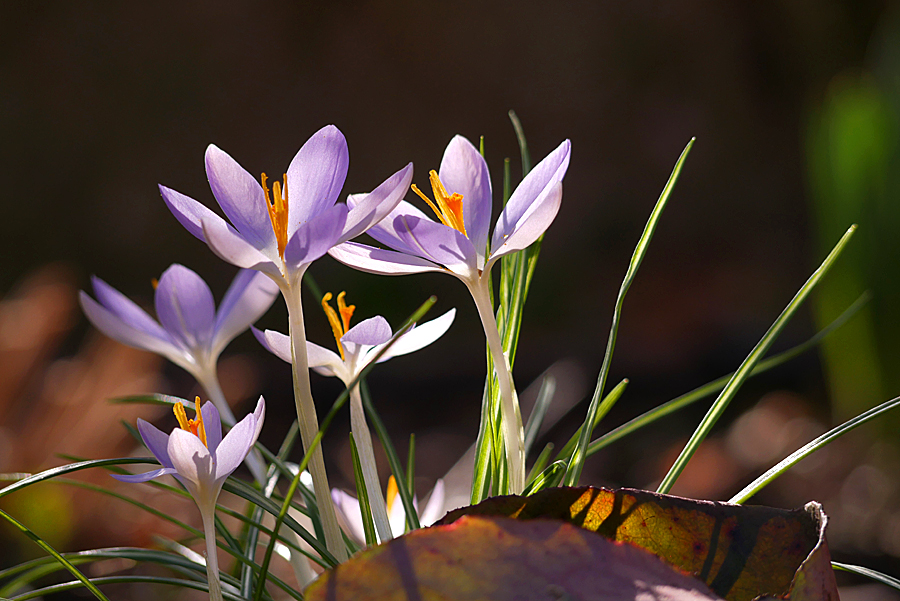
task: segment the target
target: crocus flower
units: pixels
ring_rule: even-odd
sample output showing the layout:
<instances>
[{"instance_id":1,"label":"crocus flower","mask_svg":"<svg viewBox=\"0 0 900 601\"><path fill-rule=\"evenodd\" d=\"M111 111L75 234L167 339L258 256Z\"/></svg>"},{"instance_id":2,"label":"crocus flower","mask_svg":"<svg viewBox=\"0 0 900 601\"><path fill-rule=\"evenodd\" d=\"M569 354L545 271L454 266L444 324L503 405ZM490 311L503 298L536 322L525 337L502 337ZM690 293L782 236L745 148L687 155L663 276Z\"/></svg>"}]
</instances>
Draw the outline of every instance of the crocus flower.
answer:
<instances>
[{"instance_id":1,"label":"crocus flower","mask_svg":"<svg viewBox=\"0 0 900 601\"><path fill-rule=\"evenodd\" d=\"M356 305L346 305L344 291L337 296L338 311L329 305L332 295L327 292L322 301L322 306L330 322L339 354L309 342L306 343L310 367L322 375L338 377L350 390L351 429L357 446L364 480L378 535L383 542L392 538L392 530L380 488L371 435L366 422L359 387L354 381L366 366L370 364L394 336L389 324L383 316L375 316L350 327L350 322ZM455 308L441 316L411 329L399 337L376 361L383 362L395 356L411 353L432 343L446 332L455 317ZM263 332L253 328L254 334L270 352L290 363L292 359L290 337L270 330Z\"/></svg>"},{"instance_id":2,"label":"crocus flower","mask_svg":"<svg viewBox=\"0 0 900 601\"><path fill-rule=\"evenodd\" d=\"M339 489L332 489L332 496L339 513L347 527L350 535L358 542L365 543L365 535L360 504L357 498ZM414 496L413 505L419 516L419 524L424 527L430 526L445 514L445 494L443 480L438 479L424 508L419 512L418 501ZM388 483L387 496L387 512L389 516L390 526L394 537L402 535L406 528L406 515L404 505L400 500L395 478L391 476Z\"/></svg>"},{"instance_id":3,"label":"crocus flower","mask_svg":"<svg viewBox=\"0 0 900 601\"><path fill-rule=\"evenodd\" d=\"M99 278L91 278L97 301L84 292L80 293L81 306L88 319L104 334L124 344L160 354L192 374L205 390L229 426L236 422L219 386L216 368L217 360L227 344L262 316L273 303L278 291L270 279L251 270L241 270L231 284L217 311L211 290L199 275L182 265L174 264L161 275L155 291L155 307L159 322L121 293Z\"/></svg>"},{"instance_id":4,"label":"crocus flower","mask_svg":"<svg viewBox=\"0 0 900 601\"><path fill-rule=\"evenodd\" d=\"M439 221L434 221L408 202L402 202L383 220L368 231L369 235L393 250L381 249L354 242L343 243L328 251L334 258L354 268L377 274L400 275L433 271L448 273L458 278L467 286L475 301L492 354L501 393L501 411L512 492L519 493L524 488L525 472L524 433L507 358L503 354L489 293L491 267L502 256L524 249L536 241L552 223L560 207L562 195L562 180L569 164L570 142L566 140L531 170L511 195L497 221L488 247L488 231L491 212L491 185L487 164L474 146L461 135L451 140L444 153L439 172L431 171L429 179L434 197L433 201L413 185L413 190L433 211ZM351 196L348 202L352 207L357 199Z\"/></svg>"},{"instance_id":5,"label":"crocus flower","mask_svg":"<svg viewBox=\"0 0 900 601\"><path fill-rule=\"evenodd\" d=\"M179 425L169 436L144 420L138 419L138 429L145 444L163 467L139 475L113 475L117 480L133 483L145 482L163 475L171 474L182 483L194 499L201 513L207 549L207 568L210 596L215 601L222 599L219 581L215 537L214 517L217 498L225 481L245 458L259 436L265 415L265 401L261 396L255 410L235 425L223 439L220 417L214 403L208 402L201 407L198 396L195 407L196 413L195 419L188 419L183 405L179 402L174 408Z\"/></svg>"},{"instance_id":6,"label":"crocus flower","mask_svg":"<svg viewBox=\"0 0 900 601\"><path fill-rule=\"evenodd\" d=\"M159 186L168 207L189 232L206 243L215 254L236 266L259 270L272 278L281 290L287 306L295 360L293 366L295 402L304 449L308 450L318 430L318 422L309 382L300 283L308 266L335 245L360 235L394 209L406 192L412 177L412 164L406 165L371 192L360 196L352 207L336 201L346 178L349 156L345 138L335 126L329 125L316 132L301 148L289 165L282 182L275 181L270 192L265 174L258 181L225 152L212 145L206 151L206 171L213 194L230 224L200 203L167 187ZM328 550L340 561L347 557L331 499L321 447L313 450L309 466Z\"/></svg>"}]
</instances>

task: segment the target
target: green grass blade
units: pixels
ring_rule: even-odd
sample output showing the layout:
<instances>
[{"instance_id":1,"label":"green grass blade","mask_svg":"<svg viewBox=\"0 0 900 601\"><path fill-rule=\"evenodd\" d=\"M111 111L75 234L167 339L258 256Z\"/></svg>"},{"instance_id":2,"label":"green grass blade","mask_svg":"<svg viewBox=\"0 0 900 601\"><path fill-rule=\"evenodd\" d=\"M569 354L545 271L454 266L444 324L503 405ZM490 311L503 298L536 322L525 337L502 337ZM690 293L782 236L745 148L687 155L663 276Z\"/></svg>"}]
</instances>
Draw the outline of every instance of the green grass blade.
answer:
<instances>
[{"instance_id":1,"label":"green grass blade","mask_svg":"<svg viewBox=\"0 0 900 601\"><path fill-rule=\"evenodd\" d=\"M0 516L30 539L63 566L77 579L81 586L86 588L98 599L102 601L109 601L107 597L86 577L70 562L66 559L51 546L35 533L11 516L0 509Z\"/></svg>"},{"instance_id":2,"label":"green grass blade","mask_svg":"<svg viewBox=\"0 0 900 601\"><path fill-rule=\"evenodd\" d=\"M546 374L542 381L535 404L525 426L525 453L528 454L539 432L548 409L556 390L556 379L552 375Z\"/></svg>"},{"instance_id":3,"label":"green grass blade","mask_svg":"<svg viewBox=\"0 0 900 601\"><path fill-rule=\"evenodd\" d=\"M204 582L181 579L150 576L129 575L127 576L107 576L90 579L90 583L101 584L116 584L141 583L166 585L208 592L208 585ZM7 601L27 601L33 599L38 599L46 595L75 589L83 585L79 582L74 581L48 586L12 597ZM222 593L224 598L234 601L246 601L238 595L224 589Z\"/></svg>"},{"instance_id":4,"label":"green grass blade","mask_svg":"<svg viewBox=\"0 0 900 601\"><path fill-rule=\"evenodd\" d=\"M662 481L657 490L660 493L668 493L696 450L712 429L753 369L812 290L831 267L849 241L856 229L855 225L850 227L825 260L802 287L751 352L719 395Z\"/></svg>"},{"instance_id":5,"label":"green grass blade","mask_svg":"<svg viewBox=\"0 0 900 601\"><path fill-rule=\"evenodd\" d=\"M846 433L892 409L900 406L900 396L879 405L849 420L818 437L792 453L752 482L729 500L730 503L742 504L795 464Z\"/></svg>"},{"instance_id":6,"label":"green grass blade","mask_svg":"<svg viewBox=\"0 0 900 601\"><path fill-rule=\"evenodd\" d=\"M627 378L620 381L607 395L601 403L595 415L592 430L596 428L599 423L602 419L623 394L629 382ZM578 427L578 429L567 442L557 455L557 459L571 457L581 436L583 425Z\"/></svg>"},{"instance_id":7,"label":"green grass blade","mask_svg":"<svg viewBox=\"0 0 900 601\"><path fill-rule=\"evenodd\" d=\"M734 375L733 372L682 395L646 412L624 424L597 438L588 447L588 456L597 452L616 441L666 416L720 391ZM869 291L862 295L837 318L824 328L802 343L758 363L750 373L751 377L772 369L800 355L810 349L853 317L873 297Z\"/></svg>"},{"instance_id":8,"label":"green grass blade","mask_svg":"<svg viewBox=\"0 0 900 601\"><path fill-rule=\"evenodd\" d=\"M526 487L522 494L524 496L528 496L547 488L558 486L564 477L566 472L566 464L565 460L559 460L550 465L544 470L529 484Z\"/></svg>"},{"instance_id":9,"label":"green grass blade","mask_svg":"<svg viewBox=\"0 0 900 601\"><path fill-rule=\"evenodd\" d=\"M365 541L368 546L373 546L378 544L371 508L359 458L358 451L352 432L349 435L351 454L358 500L364 531Z\"/></svg>"},{"instance_id":10,"label":"green grass blade","mask_svg":"<svg viewBox=\"0 0 900 601\"><path fill-rule=\"evenodd\" d=\"M406 485L408 490L415 496L415 434L411 432L410 436L408 448L406 474Z\"/></svg>"},{"instance_id":11,"label":"green grass blade","mask_svg":"<svg viewBox=\"0 0 900 601\"><path fill-rule=\"evenodd\" d=\"M144 457L140 458L119 458L95 460L87 460L52 468L25 478L3 488L0 492L0 498L23 488L59 476L86 469L97 467L114 466L132 464L157 464L156 458L151 457Z\"/></svg>"},{"instance_id":12,"label":"green grass blade","mask_svg":"<svg viewBox=\"0 0 900 601\"><path fill-rule=\"evenodd\" d=\"M886 585L896 590L900 591L900 581L896 578L866 567L836 562L831 562L834 569L853 573L861 575Z\"/></svg>"},{"instance_id":13,"label":"green grass blade","mask_svg":"<svg viewBox=\"0 0 900 601\"><path fill-rule=\"evenodd\" d=\"M526 487L528 487L537 476L544 470L548 463L554 447L553 443L547 443L538 456L526 479Z\"/></svg>"},{"instance_id":14,"label":"green grass blade","mask_svg":"<svg viewBox=\"0 0 900 601\"><path fill-rule=\"evenodd\" d=\"M636 247L618 294L614 309L611 327L606 349L595 389L584 424L594 424L606 383L614 349L625 295L629 288L646 253L660 218L694 142L693 137L681 154L650 216ZM564 482L567 486L576 486L580 478L586 456L592 428L583 428L570 460Z\"/></svg>"},{"instance_id":15,"label":"green grass blade","mask_svg":"<svg viewBox=\"0 0 900 601\"><path fill-rule=\"evenodd\" d=\"M523 177L528 174L531 168L531 164L530 155L525 137L524 130L519 119L514 111L510 110L508 114L514 128L519 146L522 163L522 169Z\"/></svg>"}]
</instances>

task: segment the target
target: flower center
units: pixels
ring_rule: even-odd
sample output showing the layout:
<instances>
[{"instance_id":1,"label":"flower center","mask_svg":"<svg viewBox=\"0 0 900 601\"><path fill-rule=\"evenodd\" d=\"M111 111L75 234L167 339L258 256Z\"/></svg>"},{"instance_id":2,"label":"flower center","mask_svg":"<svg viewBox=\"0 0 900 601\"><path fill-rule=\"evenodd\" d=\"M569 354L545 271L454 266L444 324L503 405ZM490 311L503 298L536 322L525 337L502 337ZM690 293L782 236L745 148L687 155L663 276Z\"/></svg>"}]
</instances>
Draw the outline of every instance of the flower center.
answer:
<instances>
[{"instance_id":1,"label":"flower center","mask_svg":"<svg viewBox=\"0 0 900 601\"><path fill-rule=\"evenodd\" d=\"M441 182L436 171L430 170L429 177L435 199L434 203L414 184L410 187L416 194L426 202L443 224L456 230L467 236L463 216L463 196L457 193L449 194Z\"/></svg>"},{"instance_id":2,"label":"flower center","mask_svg":"<svg viewBox=\"0 0 900 601\"><path fill-rule=\"evenodd\" d=\"M264 191L267 208L274 233L276 238L279 255L283 260L287 239L288 209L288 192L286 178L286 173L284 176L284 186L278 180L273 183L272 197L270 197L270 192L266 184L267 180L267 176L264 172L261 176L262 187Z\"/></svg>"},{"instance_id":3,"label":"flower center","mask_svg":"<svg viewBox=\"0 0 900 601\"><path fill-rule=\"evenodd\" d=\"M355 305L347 305L345 301L345 290L338 294L337 300L338 312L328 304L332 297L332 293L329 292L325 294L322 300L322 305L332 329L342 360L345 360L344 350L341 341L342 336L349 330L351 319L355 309Z\"/></svg>"},{"instance_id":4,"label":"flower center","mask_svg":"<svg viewBox=\"0 0 900 601\"><path fill-rule=\"evenodd\" d=\"M180 427L184 430L190 432L199 438L203 445L207 446L207 438L200 405L200 398L198 395L195 400L195 419L189 420L186 415L186 411L184 405L179 401L173 408L175 415Z\"/></svg>"},{"instance_id":5,"label":"flower center","mask_svg":"<svg viewBox=\"0 0 900 601\"><path fill-rule=\"evenodd\" d=\"M386 494L386 504L388 513L390 513L393 506L397 499L399 492L395 477L391 475L388 482Z\"/></svg>"}]
</instances>

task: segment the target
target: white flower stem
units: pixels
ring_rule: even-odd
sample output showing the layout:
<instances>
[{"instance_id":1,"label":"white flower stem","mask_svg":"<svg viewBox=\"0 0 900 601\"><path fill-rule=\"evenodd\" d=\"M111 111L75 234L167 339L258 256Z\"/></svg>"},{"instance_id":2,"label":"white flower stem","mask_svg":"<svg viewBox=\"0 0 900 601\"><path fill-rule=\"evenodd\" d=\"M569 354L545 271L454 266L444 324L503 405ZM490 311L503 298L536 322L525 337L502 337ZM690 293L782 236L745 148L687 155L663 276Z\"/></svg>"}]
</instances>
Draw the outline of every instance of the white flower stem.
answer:
<instances>
[{"instance_id":1,"label":"white flower stem","mask_svg":"<svg viewBox=\"0 0 900 601\"><path fill-rule=\"evenodd\" d=\"M292 348L293 381L295 402L304 450L307 451L314 440L319 428L316 411L311 391L303 314L300 293L300 277L297 277L296 284L287 290L283 290L288 310ZM313 480L314 492L324 532L326 548L340 562L346 561L348 556L338 523L327 477L321 444L313 450L308 468Z\"/></svg>"},{"instance_id":2,"label":"white flower stem","mask_svg":"<svg viewBox=\"0 0 900 601\"><path fill-rule=\"evenodd\" d=\"M209 592L210 601L222 601L223 599L219 575L217 551L214 512L215 512L215 502L205 510L201 508L201 514L206 545L206 563Z\"/></svg>"},{"instance_id":3,"label":"white flower stem","mask_svg":"<svg viewBox=\"0 0 900 601\"><path fill-rule=\"evenodd\" d=\"M197 380L217 409L224 424L229 427L234 427L236 419L226 399L218 379L215 366L197 375ZM253 447L244 460L256 481L261 487L265 487L266 479L266 465L261 453Z\"/></svg>"},{"instance_id":4,"label":"white flower stem","mask_svg":"<svg viewBox=\"0 0 900 601\"><path fill-rule=\"evenodd\" d=\"M508 359L504 352L487 285L489 274L468 286L480 317L493 361L501 396L501 420L504 431L504 437L509 477L509 493L518 495L524 490L525 480L525 453L523 424Z\"/></svg>"},{"instance_id":5,"label":"white flower stem","mask_svg":"<svg viewBox=\"0 0 900 601\"><path fill-rule=\"evenodd\" d=\"M361 468L374 523L381 543L393 538L384 497L381 491L374 454L374 449L370 432L366 422L359 386L355 385L350 392L350 408L351 428L357 447Z\"/></svg>"}]
</instances>

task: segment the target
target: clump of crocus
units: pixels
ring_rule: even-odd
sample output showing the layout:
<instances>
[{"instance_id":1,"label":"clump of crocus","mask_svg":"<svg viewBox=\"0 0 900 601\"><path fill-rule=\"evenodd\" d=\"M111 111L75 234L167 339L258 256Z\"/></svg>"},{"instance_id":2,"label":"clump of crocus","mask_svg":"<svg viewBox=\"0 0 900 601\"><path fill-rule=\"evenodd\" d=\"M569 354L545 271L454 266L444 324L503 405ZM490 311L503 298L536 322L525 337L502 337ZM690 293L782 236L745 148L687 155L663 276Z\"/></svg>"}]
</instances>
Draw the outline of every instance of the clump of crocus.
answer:
<instances>
[{"instance_id":1,"label":"clump of crocus","mask_svg":"<svg viewBox=\"0 0 900 601\"><path fill-rule=\"evenodd\" d=\"M400 275L433 271L448 273L460 279L468 288L475 302L491 352L501 394L501 411L511 493L522 493L525 481L524 432L508 361L504 355L490 297L490 270L497 260L506 255L526 248L536 241L552 223L560 207L562 195L562 180L569 164L570 143L567 139L530 171L511 195L499 216L488 247L488 231L492 207L490 178L486 162L476 148L461 135L451 140L444 153L439 172L431 171L429 179L434 197L433 201L417 188L413 188L434 213L439 221L434 221L410 203L403 201L386 218L367 232L371 237L394 250L381 249L353 242L346 242L328 251L334 258L354 268L377 274ZM356 200L352 195L348 201L352 207Z\"/></svg>"},{"instance_id":2,"label":"clump of crocus","mask_svg":"<svg viewBox=\"0 0 900 601\"><path fill-rule=\"evenodd\" d=\"M356 305L346 305L344 291L337 296L337 311L328 304L333 295L327 292L322 301L322 306L329 320L339 353L334 352L310 342L306 343L309 366L320 374L338 377L350 390L351 430L358 448L363 476L373 514L373 519L379 539L385 541L393 537L391 524L382 493L376 467L372 439L366 421L357 379L364 368L373 361L382 362L394 357L416 351L434 342L448 330L455 317L455 309L450 310L440 317L411 328L396 339L390 347L378 356L393 337L391 328L385 317L377 316L362 321L351 327L350 323ZM291 342L288 336L269 330L263 332L253 328L253 332L266 348L287 362L291 362Z\"/></svg>"},{"instance_id":3,"label":"clump of crocus","mask_svg":"<svg viewBox=\"0 0 900 601\"><path fill-rule=\"evenodd\" d=\"M208 401L201 408L199 396L195 405L195 419L188 419L184 405L179 403L173 407L179 426L168 435L146 421L138 419L137 427L145 444L162 466L156 470L136 475L113 475L117 480L133 483L145 482L163 475L170 474L183 484L194 499L201 513L207 552L207 569L210 597L213 601L221 601L222 595L219 581L214 520L217 499L225 481L238 467L256 442L263 424L265 413L265 401L261 396L254 411L246 416L223 437L220 416L214 404Z\"/></svg>"},{"instance_id":4,"label":"clump of crocus","mask_svg":"<svg viewBox=\"0 0 900 601\"><path fill-rule=\"evenodd\" d=\"M412 177L412 163L401 169L368 194L360 195L352 206L336 203L347 174L349 159L346 139L335 126L329 125L316 132L302 147L290 163L282 182L275 181L270 190L264 173L259 181L217 146L209 145L206 154L206 170L212 192L230 224L199 202L164 186L159 188L168 207L189 232L206 243L215 254L235 265L260 271L271 277L281 290L287 304L294 357L293 369L295 400L303 446L308 450L318 430L318 421L309 383L301 293L301 279L309 265L335 245L360 235L394 209L409 187ZM347 557L332 503L321 448L315 448L309 464L328 550L341 561Z\"/></svg>"}]
</instances>

